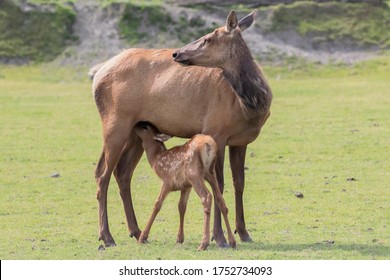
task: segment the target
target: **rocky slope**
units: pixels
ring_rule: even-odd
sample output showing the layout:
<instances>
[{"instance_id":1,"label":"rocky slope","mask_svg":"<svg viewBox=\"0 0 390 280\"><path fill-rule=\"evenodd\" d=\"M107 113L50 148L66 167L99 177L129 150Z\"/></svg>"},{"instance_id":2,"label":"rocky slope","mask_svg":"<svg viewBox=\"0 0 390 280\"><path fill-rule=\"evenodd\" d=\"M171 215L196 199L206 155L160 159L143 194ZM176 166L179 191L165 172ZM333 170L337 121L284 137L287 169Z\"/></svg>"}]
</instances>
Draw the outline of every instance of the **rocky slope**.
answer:
<instances>
[{"instance_id":1,"label":"rocky slope","mask_svg":"<svg viewBox=\"0 0 390 280\"><path fill-rule=\"evenodd\" d=\"M352 62L365 59L390 46L390 26L390 9L339 3L327 4L301 1L297 4L259 8L255 25L245 32L244 36L256 58L265 61L281 61L294 57L325 63L331 61ZM163 48L173 48L182 46L208 32L217 26L223 25L226 17L232 6L210 5L183 6L173 2L156 5L138 5L128 1L111 3L104 6L91 0L85 0L66 3L67 8L72 10L75 16L70 38L64 41L60 55L55 59L58 64L89 65L100 62L118 53L123 49L132 47ZM41 11L53 14L53 5L33 5L25 1L18 1L22 11L26 13L33 6ZM236 7L239 17L243 16L251 10L248 6ZM368 14L376 12L373 17L360 20L352 17L363 17L362 12L366 10ZM366 22L370 26L360 26L361 22ZM0 45L0 60L2 54ZM315 21L318 15L319 20ZM359 35L354 36L353 32ZM343 17L343 13L348 15Z\"/></svg>"}]
</instances>

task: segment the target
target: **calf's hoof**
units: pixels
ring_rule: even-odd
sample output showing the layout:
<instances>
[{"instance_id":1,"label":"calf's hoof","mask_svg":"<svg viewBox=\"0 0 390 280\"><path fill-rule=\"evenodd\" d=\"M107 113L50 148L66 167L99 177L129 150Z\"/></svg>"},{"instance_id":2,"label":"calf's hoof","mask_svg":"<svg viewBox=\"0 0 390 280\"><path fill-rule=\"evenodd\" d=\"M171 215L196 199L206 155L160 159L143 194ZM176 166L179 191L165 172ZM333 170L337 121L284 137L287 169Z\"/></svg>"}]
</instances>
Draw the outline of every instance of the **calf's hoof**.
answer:
<instances>
[{"instance_id":1,"label":"calf's hoof","mask_svg":"<svg viewBox=\"0 0 390 280\"><path fill-rule=\"evenodd\" d=\"M138 240L138 243L145 244L150 242L146 239L148 238L141 235Z\"/></svg>"},{"instance_id":2,"label":"calf's hoof","mask_svg":"<svg viewBox=\"0 0 390 280\"><path fill-rule=\"evenodd\" d=\"M234 240L232 241L230 241L229 244L231 248L236 249L237 247L236 241Z\"/></svg>"},{"instance_id":3,"label":"calf's hoof","mask_svg":"<svg viewBox=\"0 0 390 280\"><path fill-rule=\"evenodd\" d=\"M208 243L201 243L199 247L197 249L198 251L202 251L206 250L209 245Z\"/></svg>"}]
</instances>

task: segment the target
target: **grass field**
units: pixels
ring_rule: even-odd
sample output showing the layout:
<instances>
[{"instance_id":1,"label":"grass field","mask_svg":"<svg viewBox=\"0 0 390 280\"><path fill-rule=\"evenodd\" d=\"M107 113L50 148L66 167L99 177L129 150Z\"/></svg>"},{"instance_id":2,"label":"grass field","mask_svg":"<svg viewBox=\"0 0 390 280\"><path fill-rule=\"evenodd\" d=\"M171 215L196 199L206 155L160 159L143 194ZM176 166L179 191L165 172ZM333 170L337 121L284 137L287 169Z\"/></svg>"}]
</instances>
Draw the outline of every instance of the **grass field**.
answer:
<instances>
[{"instance_id":1,"label":"grass field","mask_svg":"<svg viewBox=\"0 0 390 280\"><path fill-rule=\"evenodd\" d=\"M0 148L0 259L390 259L390 75L390 57L383 57L353 66L327 66L305 65L293 68L264 67L275 95L271 116L258 139L249 146L247 160L245 206L247 227L254 241L250 244L238 243L238 250L220 250L213 243L205 253L195 251L202 237L202 205L193 191L189 203L185 226L186 240L183 245L175 245L178 222L177 204L178 193L171 194L166 201L152 229L149 244L140 245L128 237L123 210L115 180L111 183L109 195L109 212L110 228L118 246L99 252L96 189L93 172L101 150L101 126L84 69L57 68L49 65L15 67L1 65L0 70ZM158 193L160 183L143 158L133 178L133 198L139 224L144 227ZM233 189L227 163L225 195L233 224ZM294 192L301 192L305 198L296 198ZM61 177L50 177L57 172Z\"/></svg>"}]
</instances>

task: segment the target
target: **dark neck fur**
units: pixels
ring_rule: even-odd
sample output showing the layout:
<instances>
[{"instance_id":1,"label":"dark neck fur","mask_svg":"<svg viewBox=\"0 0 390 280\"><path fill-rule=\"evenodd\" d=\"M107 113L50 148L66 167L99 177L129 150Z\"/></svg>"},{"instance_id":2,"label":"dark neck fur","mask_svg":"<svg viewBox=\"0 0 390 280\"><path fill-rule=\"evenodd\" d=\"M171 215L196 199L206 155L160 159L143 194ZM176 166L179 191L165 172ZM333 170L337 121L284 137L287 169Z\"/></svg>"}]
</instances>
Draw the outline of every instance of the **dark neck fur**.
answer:
<instances>
[{"instance_id":1,"label":"dark neck fur","mask_svg":"<svg viewBox=\"0 0 390 280\"><path fill-rule=\"evenodd\" d=\"M271 90L261 71L254 61L247 46L241 37L241 44L237 44L236 48L233 49L230 56L231 62L223 68L223 74L242 101L246 108L258 111L259 110L268 110L271 104L272 94Z\"/></svg>"}]
</instances>

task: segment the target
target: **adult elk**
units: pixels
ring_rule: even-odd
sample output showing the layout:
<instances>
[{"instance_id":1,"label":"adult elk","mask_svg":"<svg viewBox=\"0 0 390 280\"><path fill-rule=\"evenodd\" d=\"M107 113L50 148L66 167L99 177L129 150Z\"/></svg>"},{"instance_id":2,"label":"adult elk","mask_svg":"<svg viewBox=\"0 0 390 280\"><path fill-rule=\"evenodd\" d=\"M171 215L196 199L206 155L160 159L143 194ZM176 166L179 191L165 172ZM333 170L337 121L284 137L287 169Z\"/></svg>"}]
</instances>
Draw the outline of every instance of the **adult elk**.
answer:
<instances>
[{"instance_id":1,"label":"adult elk","mask_svg":"<svg viewBox=\"0 0 390 280\"><path fill-rule=\"evenodd\" d=\"M136 220L131 197L130 184L134 170L143 153L142 142L132 128L140 121L146 121L153 124L163 133L174 136L189 138L199 133L211 135L218 145L216 170L219 187L223 193L224 183L223 173L225 146L229 146L230 163L235 191L236 229L242 241L252 241L245 227L243 204L244 178L244 164L247 145L256 139L270 114L272 95L271 90L242 37L241 32L251 26L254 20L255 11L238 21L233 10L227 17L226 26L221 27L178 50L150 49L130 49L93 68L90 73L94 77L92 87L97 107L102 121L103 131L103 149L95 173L97 184L97 197L99 205L99 240L103 240L106 246L114 246L115 242L109 230L107 211L107 192L112 171L118 183L130 234L138 239L141 233ZM214 219L213 236L219 247L227 246L221 225L221 213L214 203Z\"/></svg>"}]
</instances>

